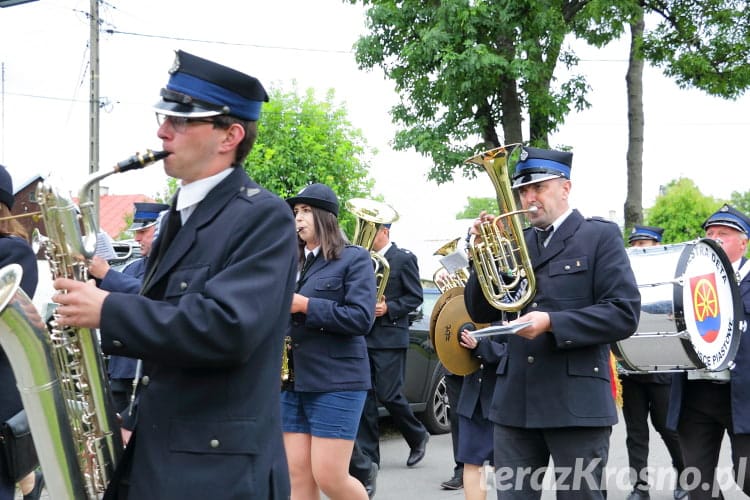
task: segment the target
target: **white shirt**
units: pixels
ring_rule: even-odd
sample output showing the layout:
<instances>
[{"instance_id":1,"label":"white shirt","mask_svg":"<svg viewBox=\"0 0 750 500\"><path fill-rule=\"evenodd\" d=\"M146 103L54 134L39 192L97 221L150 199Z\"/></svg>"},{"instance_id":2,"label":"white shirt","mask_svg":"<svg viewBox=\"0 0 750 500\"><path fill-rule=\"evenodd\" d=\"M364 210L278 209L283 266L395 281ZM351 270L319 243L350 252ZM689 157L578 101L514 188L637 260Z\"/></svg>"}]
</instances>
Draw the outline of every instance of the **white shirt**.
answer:
<instances>
[{"instance_id":1,"label":"white shirt","mask_svg":"<svg viewBox=\"0 0 750 500\"><path fill-rule=\"evenodd\" d=\"M543 241L543 246L546 247L551 238L554 233L562 224L572 212L572 208L568 208L564 213L553 222L551 226L548 226L547 230L549 230L549 227L552 227L552 229L548 234L547 238Z\"/></svg>"},{"instance_id":2,"label":"white shirt","mask_svg":"<svg viewBox=\"0 0 750 500\"><path fill-rule=\"evenodd\" d=\"M232 173L232 169L237 167L230 167L212 176L201 179L182 186L178 192L178 197L176 207L180 214L182 224L185 224L199 203L207 196L209 192L228 176Z\"/></svg>"}]
</instances>

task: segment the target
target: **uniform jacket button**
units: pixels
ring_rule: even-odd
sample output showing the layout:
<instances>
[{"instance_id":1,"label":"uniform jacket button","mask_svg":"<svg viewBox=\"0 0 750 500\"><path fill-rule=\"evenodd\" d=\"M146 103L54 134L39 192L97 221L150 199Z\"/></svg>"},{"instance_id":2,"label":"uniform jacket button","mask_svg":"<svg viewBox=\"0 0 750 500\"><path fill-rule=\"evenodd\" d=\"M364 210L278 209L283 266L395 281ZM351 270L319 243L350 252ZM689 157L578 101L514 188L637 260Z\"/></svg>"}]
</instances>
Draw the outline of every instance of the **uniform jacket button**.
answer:
<instances>
[{"instance_id":1,"label":"uniform jacket button","mask_svg":"<svg viewBox=\"0 0 750 500\"><path fill-rule=\"evenodd\" d=\"M573 343L571 340L566 340L564 343L567 345L569 345Z\"/></svg>"},{"instance_id":2,"label":"uniform jacket button","mask_svg":"<svg viewBox=\"0 0 750 500\"><path fill-rule=\"evenodd\" d=\"M180 285L180 289L182 290L186 290L188 288L188 284L185 282L181 282Z\"/></svg>"},{"instance_id":3,"label":"uniform jacket button","mask_svg":"<svg viewBox=\"0 0 750 500\"><path fill-rule=\"evenodd\" d=\"M150 382L150 380L149 376L146 375L141 378L140 382L143 386L147 386Z\"/></svg>"},{"instance_id":4,"label":"uniform jacket button","mask_svg":"<svg viewBox=\"0 0 750 500\"><path fill-rule=\"evenodd\" d=\"M570 270L571 266L570 268L570 265L565 265L564 268L565 271Z\"/></svg>"},{"instance_id":5,"label":"uniform jacket button","mask_svg":"<svg viewBox=\"0 0 750 500\"><path fill-rule=\"evenodd\" d=\"M535 360L534 356L529 356L527 357L527 361L529 364L533 364Z\"/></svg>"},{"instance_id":6,"label":"uniform jacket button","mask_svg":"<svg viewBox=\"0 0 750 500\"><path fill-rule=\"evenodd\" d=\"M118 348L123 347L123 345L121 341L117 340L113 340L113 346Z\"/></svg>"},{"instance_id":7,"label":"uniform jacket button","mask_svg":"<svg viewBox=\"0 0 750 500\"><path fill-rule=\"evenodd\" d=\"M597 373L599 372L599 368L598 367L594 367L594 372Z\"/></svg>"},{"instance_id":8,"label":"uniform jacket button","mask_svg":"<svg viewBox=\"0 0 750 500\"><path fill-rule=\"evenodd\" d=\"M220 445L220 443L218 439L212 439L209 444L211 448L218 448Z\"/></svg>"},{"instance_id":9,"label":"uniform jacket button","mask_svg":"<svg viewBox=\"0 0 750 500\"><path fill-rule=\"evenodd\" d=\"M533 302L531 305L532 308L536 308L538 307L538 303L537 302Z\"/></svg>"}]
</instances>

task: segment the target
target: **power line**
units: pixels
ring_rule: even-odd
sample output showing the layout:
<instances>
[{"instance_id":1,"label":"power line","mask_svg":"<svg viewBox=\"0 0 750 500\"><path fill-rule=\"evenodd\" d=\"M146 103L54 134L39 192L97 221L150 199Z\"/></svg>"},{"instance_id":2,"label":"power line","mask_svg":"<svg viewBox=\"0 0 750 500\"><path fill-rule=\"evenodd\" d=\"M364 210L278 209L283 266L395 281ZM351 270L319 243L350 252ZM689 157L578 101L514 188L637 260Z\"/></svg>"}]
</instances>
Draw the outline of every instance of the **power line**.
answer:
<instances>
[{"instance_id":1,"label":"power line","mask_svg":"<svg viewBox=\"0 0 750 500\"><path fill-rule=\"evenodd\" d=\"M114 29L103 30L108 34L116 34L139 37L191 42L209 44L248 47L275 50L283 50L326 53L345 54L349 55L354 53L350 50L339 50L295 47L277 46L236 42L231 42L216 40L208 40L171 36L122 31Z\"/></svg>"}]
</instances>

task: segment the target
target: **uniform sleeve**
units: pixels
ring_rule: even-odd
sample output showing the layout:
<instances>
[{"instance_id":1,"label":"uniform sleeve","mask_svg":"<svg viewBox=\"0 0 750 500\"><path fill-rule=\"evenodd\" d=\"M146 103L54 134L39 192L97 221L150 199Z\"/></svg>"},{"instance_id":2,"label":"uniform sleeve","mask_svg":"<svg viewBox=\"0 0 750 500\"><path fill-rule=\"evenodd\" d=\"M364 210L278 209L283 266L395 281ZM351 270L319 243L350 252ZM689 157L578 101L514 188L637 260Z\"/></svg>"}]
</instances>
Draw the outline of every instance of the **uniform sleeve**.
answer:
<instances>
[{"instance_id":1,"label":"uniform sleeve","mask_svg":"<svg viewBox=\"0 0 750 500\"><path fill-rule=\"evenodd\" d=\"M386 301L388 308L387 314L390 319L394 321L409 314L412 311L416 310L423 302L423 296L417 260L416 256L410 252L400 250L402 257L402 261L397 278L401 280L401 288L403 292L400 296L395 297L391 300L386 294Z\"/></svg>"},{"instance_id":2,"label":"uniform sleeve","mask_svg":"<svg viewBox=\"0 0 750 500\"><path fill-rule=\"evenodd\" d=\"M38 284L38 270L36 257L30 245L24 239L17 237L8 237L0 239L2 243L2 247L0 251L0 268L13 263L21 265L23 274L20 287L32 299Z\"/></svg>"}]
</instances>

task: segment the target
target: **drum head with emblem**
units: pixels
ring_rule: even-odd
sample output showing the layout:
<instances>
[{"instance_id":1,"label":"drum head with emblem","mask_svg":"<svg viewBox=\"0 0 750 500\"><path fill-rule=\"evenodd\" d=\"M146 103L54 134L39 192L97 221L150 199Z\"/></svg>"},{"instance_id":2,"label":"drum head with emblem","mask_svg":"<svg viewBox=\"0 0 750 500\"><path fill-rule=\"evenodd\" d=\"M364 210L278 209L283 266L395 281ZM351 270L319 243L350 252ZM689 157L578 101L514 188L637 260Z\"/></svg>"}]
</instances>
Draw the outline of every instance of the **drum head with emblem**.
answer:
<instances>
[{"instance_id":1,"label":"drum head with emblem","mask_svg":"<svg viewBox=\"0 0 750 500\"><path fill-rule=\"evenodd\" d=\"M429 334L430 342L433 347L435 346L434 338L435 332L435 326L440 312L449 300L457 296L463 297L464 287L454 287L456 288L451 288L442 293L434 305L431 315L429 326Z\"/></svg>"},{"instance_id":2,"label":"drum head with emblem","mask_svg":"<svg viewBox=\"0 0 750 500\"><path fill-rule=\"evenodd\" d=\"M440 312L436 323L434 341L435 347L438 357L446 369L453 374L463 376L474 372L479 368L480 362L472 355L470 350L460 345L460 334L464 329L472 331L485 327L489 324L479 324L472 321L466 310L463 295L458 295L448 300Z\"/></svg>"}]
</instances>

